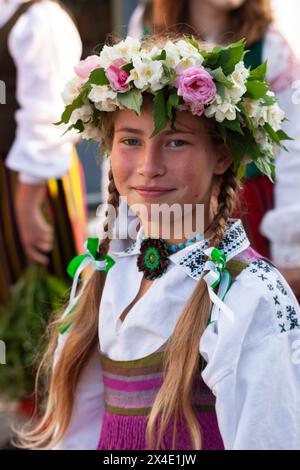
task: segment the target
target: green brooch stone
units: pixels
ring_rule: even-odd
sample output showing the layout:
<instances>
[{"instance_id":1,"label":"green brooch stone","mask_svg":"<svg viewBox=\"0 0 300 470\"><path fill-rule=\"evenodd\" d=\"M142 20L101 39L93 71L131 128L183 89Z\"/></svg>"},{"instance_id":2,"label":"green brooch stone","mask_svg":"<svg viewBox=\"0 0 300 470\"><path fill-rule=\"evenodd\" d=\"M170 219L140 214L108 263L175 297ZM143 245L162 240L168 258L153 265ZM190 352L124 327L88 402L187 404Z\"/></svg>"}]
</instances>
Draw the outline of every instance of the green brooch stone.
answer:
<instances>
[{"instance_id":1,"label":"green brooch stone","mask_svg":"<svg viewBox=\"0 0 300 470\"><path fill-rule=\"evenodd\" d=\"M169 264L169 248L167 243L163 239L157 238L147 238L142 241L140 249L140 253L138 257L137 264L139 271L144 271L144 277L149 280L152 280L159 277L166 271Z\"/></svg>"}]
</instances>

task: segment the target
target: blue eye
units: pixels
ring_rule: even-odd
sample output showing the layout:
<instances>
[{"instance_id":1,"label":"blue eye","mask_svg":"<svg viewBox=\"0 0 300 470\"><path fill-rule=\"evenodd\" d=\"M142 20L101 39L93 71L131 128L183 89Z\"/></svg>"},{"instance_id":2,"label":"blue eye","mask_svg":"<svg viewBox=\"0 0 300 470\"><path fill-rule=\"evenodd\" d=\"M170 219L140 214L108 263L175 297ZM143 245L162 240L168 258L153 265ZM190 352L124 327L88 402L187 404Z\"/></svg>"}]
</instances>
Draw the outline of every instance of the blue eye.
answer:
<instances>
[{"instance_id":1,"label":"blue eye","mask_svg":"<svg viewBox=\"0 0 300 470\"><path fill-rule=\"evenodd\" d=\"M130 146L135 146L139 144L139 140L138 139L130 138L131 139L127 139L123 141L124 144Z\"/></svg>"},{"instance_id":2,"label":"blue eye","mask_svg":"<svg viewBox=\"0 0 300 470\"><path fill-rule=\"evenodd\" d=\"M170 145L173 147L177 148L182 147L187 144L187 142L183 140L177 139L174 140L169 143L174 145Z\"/></svg>"}]
</instances>

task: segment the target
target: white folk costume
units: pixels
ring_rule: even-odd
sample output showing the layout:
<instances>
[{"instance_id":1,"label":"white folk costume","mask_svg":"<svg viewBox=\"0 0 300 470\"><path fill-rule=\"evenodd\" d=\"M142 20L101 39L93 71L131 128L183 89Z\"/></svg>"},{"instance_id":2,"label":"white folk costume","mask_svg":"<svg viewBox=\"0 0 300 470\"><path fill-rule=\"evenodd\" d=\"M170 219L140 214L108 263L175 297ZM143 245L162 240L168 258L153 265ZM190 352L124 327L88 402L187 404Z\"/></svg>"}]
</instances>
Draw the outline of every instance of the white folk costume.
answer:
<instances>
[{"instance_id":1,"label":"white folk costume","mask_svg":"<svg viewBox=\"0 0 300 470\"><path fill-rule=\"evenodd\" d=\"M52 124L58 120L63 108L63 101L60 93L80 58L82 50L80 37L73 21L63 5L56 1L44 0L0 0L0 79L4 81L6 86L6 104L0 104L0 153L1 211L0 242L1 252L4 256L0 269L0 282L1 290L0 303L9 300L9 288L21 275L26 262L18 234L13 203L17 176L20 181L31 184L47 183L47 205L46 210L51 222L55 225L54 249L50 257L50 271L64 278L68 260L81 249L85 236L85 195L82 169L74 147L77 137L71 134L62 137L62 130Z\"/></svg>"},{"instance_id":2,"label":"white folk costume","mask_svg":"<svg viewBox=\"0 0 300 470\"><path fill-rule=\"evenodd\" d=\"M220 246L227 259L226 265L232 276L233 281L223 301L234 313L233 321L220 309L213 307L211 319L199 343L199 352L207 364L199 376L205 381L199 387L197 415L202 426L205 448L243 449L299 449L300 401L300 310L294 295L277 269L252 250L240 219L231 219ZM54 449L143 449L143 439L134 433L143 430L141 423L133 425L132 421L139 422L149 410L157 385L152 382L161 374L160 363L162 354L183 308L203 273L205 258L204 250L209 246L209 240L198 241L170 256L171 263L163 276L155 280L150 289L133 307L122 323L120 317L125 307L130 304L138 292L142 275L137 268L137 260L143 229L141 228L134 243L124 252L118 251L118 240L112 240L109 253L117 263L108 272L99 312L99 344L84 370L77 389L71 422L64 436ZM67 332L60 336L56 359L68 336ZM179 448L189 448L185 441L179 441ZM126 428L134 436L126 440ZM118 427L113 427L113 419L119 419ZM148 370L149 364L156 364L156 369ZM136 388L128 390L128 383ZM216 412L217 426L214 418ZM220 432L221 446L218 436Z\"/></svg>"}]
</instances>

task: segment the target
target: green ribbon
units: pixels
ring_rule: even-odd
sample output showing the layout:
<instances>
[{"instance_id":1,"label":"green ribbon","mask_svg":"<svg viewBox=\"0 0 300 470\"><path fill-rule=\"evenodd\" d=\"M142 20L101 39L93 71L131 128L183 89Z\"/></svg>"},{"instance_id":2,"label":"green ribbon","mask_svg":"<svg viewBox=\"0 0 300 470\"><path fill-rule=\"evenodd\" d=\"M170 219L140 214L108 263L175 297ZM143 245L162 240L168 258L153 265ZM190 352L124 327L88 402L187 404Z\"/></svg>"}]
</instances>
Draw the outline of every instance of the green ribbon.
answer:
<instances>
[{"instance_id":1,"label":"green ribbon","mask_svg":"<svg viewBox=\"0 0 300 470\"><path fill-rule=\"evenodd\" d=\"M101 270L107 273L113 266L116 262L109 256L101 257L98 252L99 240L98 238L88 238L85 244L85 248L87 253L75 256L69 264L67 268L67 272L73 280L71 292L68 306L66 310L63 315L63 318L68 315L74 311L77 304L74 305L74 301L77 288L78 280L81 273L90 263L95 270ZM71 325L70 323L60 331L61 334L65 333Z\"/></svg>"}]
</instances>

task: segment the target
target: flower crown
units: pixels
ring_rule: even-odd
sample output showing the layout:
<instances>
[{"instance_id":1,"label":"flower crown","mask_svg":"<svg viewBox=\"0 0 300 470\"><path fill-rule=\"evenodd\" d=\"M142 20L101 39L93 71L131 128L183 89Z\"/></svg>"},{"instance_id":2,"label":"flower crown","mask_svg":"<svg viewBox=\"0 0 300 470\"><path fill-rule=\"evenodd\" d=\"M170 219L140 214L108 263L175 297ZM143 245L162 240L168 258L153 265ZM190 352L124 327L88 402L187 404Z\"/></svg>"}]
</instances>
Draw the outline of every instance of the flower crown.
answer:
<instances>
[{"instance_id":1,"label":"flower crown","mask_svg":"<svg viewBox=\"0 0 300 470\"><path fill-rule=\"evenodd\" d=\"M189 110L193 115L215 118L220 135L229 148L239 179L244 175L246 163L253 161L260 171L273 181L275 145L285 148L281 141L291 139L281 128L281 123L285 120L284 113L280 108L274 94L265 80L266 72L266 62L253 70L246 69L243 59L246 52L244 39L225 47L216 47L211 51L202 50L196 39L187 37L173 42L168 40L162 48L154 47L150 50L145 48L142 41L129 37L113 46L104 46L100 54L89 56L75 67L76 76L67 84L62 95L66 106L58 124L70 124L67 130L76 129L84 138L101 141L100 123L103 113L123 109L130 109L140 115L144 92L154 94L153 105L154 128L152 136L156 135L166 127L168 120L175 131L176 110Z\"/></svg>"}]
</instances>

